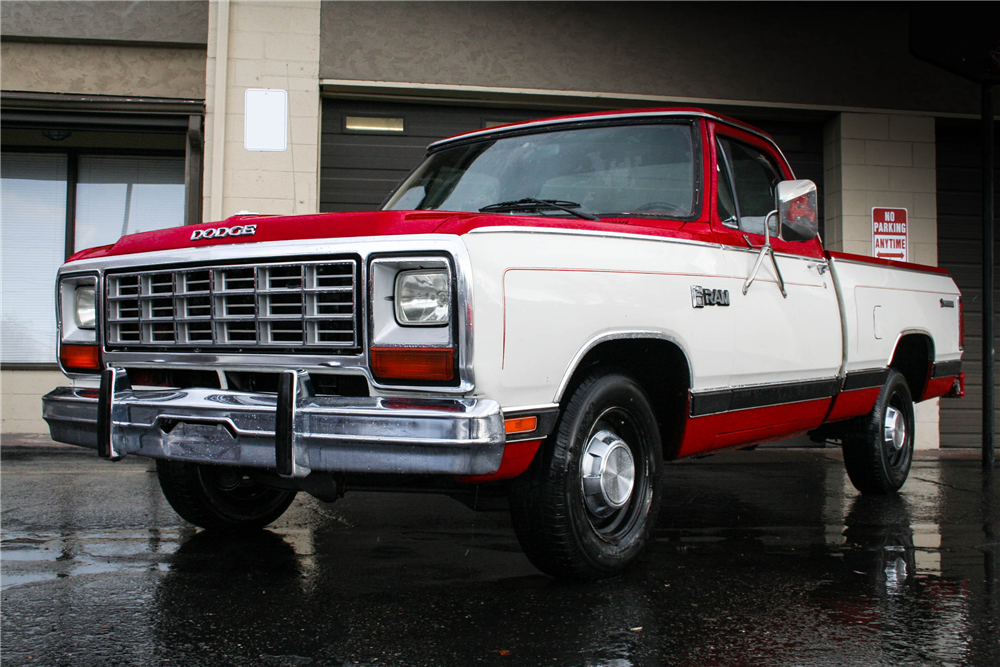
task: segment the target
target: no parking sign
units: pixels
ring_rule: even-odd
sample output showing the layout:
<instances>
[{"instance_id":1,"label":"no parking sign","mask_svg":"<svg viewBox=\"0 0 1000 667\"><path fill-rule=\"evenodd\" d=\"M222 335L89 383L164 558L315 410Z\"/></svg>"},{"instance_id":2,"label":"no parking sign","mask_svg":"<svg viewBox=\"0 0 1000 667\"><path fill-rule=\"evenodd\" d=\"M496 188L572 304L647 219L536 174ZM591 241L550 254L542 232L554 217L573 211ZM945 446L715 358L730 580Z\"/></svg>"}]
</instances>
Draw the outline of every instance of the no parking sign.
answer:
<instances>
[{"instance_id":1,"label":"no parking sign","mask_svg":"<svg viewBox=\"0 0 1000 667\"><path fill-rule=\"evenodd\" d=\"M907 208L892 208L872 207L872 257L901 261L908 261Z\"/></svg>"}]
</instances>

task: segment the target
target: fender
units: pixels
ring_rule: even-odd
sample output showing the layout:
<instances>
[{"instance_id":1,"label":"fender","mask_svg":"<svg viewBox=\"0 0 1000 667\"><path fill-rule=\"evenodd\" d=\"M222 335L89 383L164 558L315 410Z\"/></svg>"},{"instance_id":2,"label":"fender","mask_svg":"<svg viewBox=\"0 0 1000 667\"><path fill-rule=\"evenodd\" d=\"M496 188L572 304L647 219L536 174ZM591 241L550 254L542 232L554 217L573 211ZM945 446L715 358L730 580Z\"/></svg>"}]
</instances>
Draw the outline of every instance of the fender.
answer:
<instances>
[{"instance_id":1,"label":"fender","mask_svg":"<svg viewBox=\"0 0 1000 667\"><path fill-rule=\"evenodd\" d=\"M629 339L633 340L652 339L664 341L674 344L681 350L688 367L688 377L693 379L694 373L690 359L691 357L683 342L672 335L657 331L645 330L626 330L600 334L590 339L574 356L563 375L553 399L554 404L560 402L572 378L578 369L580 364L589 352L601 344L609 341ZM690 382L687 389L691 389Z\"/></svg>"}]
</instances>

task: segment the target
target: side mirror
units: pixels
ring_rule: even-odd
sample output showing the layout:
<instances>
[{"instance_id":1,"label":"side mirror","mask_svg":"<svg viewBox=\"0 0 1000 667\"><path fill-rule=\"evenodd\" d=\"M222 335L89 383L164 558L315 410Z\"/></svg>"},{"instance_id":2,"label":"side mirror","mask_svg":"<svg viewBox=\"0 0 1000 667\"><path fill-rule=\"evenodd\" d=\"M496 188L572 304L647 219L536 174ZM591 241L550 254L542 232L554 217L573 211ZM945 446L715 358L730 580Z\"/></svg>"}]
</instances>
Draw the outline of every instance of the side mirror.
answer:
<instances>
[{"instance_id":1,"label":"side mirror","mask_svg":"<svg viewBox=\"0 0 1000 667\"><path fill-rule=\"evenodd\" d=\"M777 184L775 199L780 231L780 235L783 240L802 242L811 240L818 235L818 217L817 186L811 180L787 180Z\"/></svg>"}]
</instances>

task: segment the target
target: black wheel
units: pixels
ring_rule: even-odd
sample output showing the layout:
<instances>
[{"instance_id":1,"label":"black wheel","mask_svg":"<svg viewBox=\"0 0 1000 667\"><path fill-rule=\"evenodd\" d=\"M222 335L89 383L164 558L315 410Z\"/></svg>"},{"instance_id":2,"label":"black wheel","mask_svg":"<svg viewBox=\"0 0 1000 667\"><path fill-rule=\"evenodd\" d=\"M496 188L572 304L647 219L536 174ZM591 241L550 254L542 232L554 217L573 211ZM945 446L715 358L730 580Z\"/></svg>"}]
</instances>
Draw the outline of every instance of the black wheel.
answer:
<instances>
[{"instance_id":1,"label":"black wheel","mask_svg":"<svg viewBox=\"0 0 1000 667\"><path fill-rule=\"evenodd\" d=\"M280 517L294 500L296 492L269 488L250 480L240 468L157 460L157 471L161 489L172 508L186 521L206 529L231 530L254 530L262 528Z\"/></svg>"},{"instance_id":2,"label":"black wheel","mask_svg":"<svg viewBox=\"0 0 1000 667\"><path fill-rule=\"evenodd\" d=\"M898 491L907 478L913 458L915 429L914 406L908 386L903 376L891 368L888 378L881 390L873 410L850 429L843 439L843 454L846 468L853 485L864 494L884 495Z\"/></svg>"},{"instance_id":3,"label":"black wheel","mask_svg":"<svg viewBox=\"0 0 1000 667\"><path fill-rule=\"evenodd\" d=\"M546 440L528 471L513 482L510 498L512 520L519 541L531 563L550 576L592 580L617 575L632 565L643 550L655 522L659 506L662 457L658 425L648 397L635 381L621 373L592 373L579 384L562 413L557 432Z\"/></svg>"}]
</instances>

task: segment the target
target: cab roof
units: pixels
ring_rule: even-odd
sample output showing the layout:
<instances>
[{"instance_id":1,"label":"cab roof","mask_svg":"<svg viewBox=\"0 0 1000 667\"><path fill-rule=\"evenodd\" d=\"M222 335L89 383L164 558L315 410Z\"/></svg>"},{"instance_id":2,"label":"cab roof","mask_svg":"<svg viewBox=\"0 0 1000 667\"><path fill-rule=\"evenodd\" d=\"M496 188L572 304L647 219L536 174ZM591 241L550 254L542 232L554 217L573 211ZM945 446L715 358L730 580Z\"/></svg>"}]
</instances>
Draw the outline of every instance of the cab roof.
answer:
<instances>
[{"instance_id":1,"label":"cab roof","mask_svg":"<svg viewBox=\"0 0 1000 667\"><path fill-rule=\"evenodd\" d=\"M756 135L776 146L772 137L759 129L727 116L696 107L677 107L673 108L659 108L594 112L512 123L468 132L431 143L427 149L433 151L453 143L521 130L544 129L548 127L557 127L561 125L622 119L637 119L663 117L671 117L706 118L727 124Z\"/></svg>"}]
</instances>

